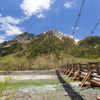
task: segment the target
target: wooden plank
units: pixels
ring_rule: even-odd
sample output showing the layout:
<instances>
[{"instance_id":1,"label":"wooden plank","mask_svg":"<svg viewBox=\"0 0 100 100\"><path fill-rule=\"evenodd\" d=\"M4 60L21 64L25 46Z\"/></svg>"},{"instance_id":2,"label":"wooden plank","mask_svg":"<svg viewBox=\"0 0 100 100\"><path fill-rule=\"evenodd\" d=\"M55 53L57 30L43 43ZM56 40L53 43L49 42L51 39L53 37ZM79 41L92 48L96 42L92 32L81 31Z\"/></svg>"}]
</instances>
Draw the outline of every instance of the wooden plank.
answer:
<instances>
[{"instance_id":1,"label":"wooden plank","mask_svg":"<svg viewBox=\"0 0 100 100\"><path fill-rule=\"evenodd\" d=\"M69 63L69 67L65 74L66 75L69 73L70 69L70 65Z\"/></svg>"},{"instance_id":2,"label":"wooden plank","mask_svg":"<svg viewBox=\"0 0 100 100\"><path fill-rule=\"evenodd\" d=\"M90 82L96 83L96 84L100 85L100 82L96 80L92 79L90 79Z\"/></svg>"},{"instance_id":3,"label":"wooden plank","mask_svg":"<svg viewBox=\"0 0 100 100\"><path fill-rule=\"evenodd\" d=\"M88 68L86 67L82 67L82 69L88 70Z\"/></svg>"},{"instance_id":4,"label":"wooden plank","mask_svg":"<svg viewBox=\"0 0 100 100\"><path fill-rule=\"evenodd\" d=\"M91 72L100 74L100 71L93 70L93 71Z\"/></svg>"},{"instance_id":5,"label":"wooden plank","mask_svg":"<svg viewBox=\"0 0 100 100\"><path fill-rule=\"evenodd\" d=\"M83 79L80 85L81 89L82 88L86 81L87 81L91 74L91 72L89 72Z\"/></svg>"},{"instance_id":6,"label":"wooden plank","mask_svg":"<svg viewBox=\"0 0 100 100\"><path fill-rule=\"evenodd\" d=\"M91 74L93 75L90 76L97 78L99 78L100 80L100 76L96 75Z\"/></svg>"},{"instance_id":7,"label":"wooden plank","mask_svg":"<svg viewBox=\"0 0 100 100\"><path fill-rule=\"evenodd\" d=\"M79 64L82 65L89 65L87 64Z\"/></svg>"},{"instance_id":8,"label":"wooden plank","mask_svg":"<svg viewBox=\"0 0 100 100\"><path fill-rule=\"evenodd\" d=\"M77 75L81 78L84 78L86 76L82 75Z\"/></svg>"},{"instance_id":9,"label":"wooden plank","mask_svg":"<svg viewBox=\"0 0 100 100\"><path fill-rule=\"evenodd\" d=\"M69 78L71 74L72 74L74 70L73 68L68 75Z\"/></svg>"},{"instance_id":10,"label":"wooden plank","mask_svg":"<svg viewBox=\"0 0 100 100\"><path fill-rule=\"evenodd\" d=\"M80 70L78 70L72 79L72 80L76 80L75 79L79 74Z\"/></svg>"},{"instance_id":11,"label":"wooden plank","mask_svg":"<svg viewBox=\"0 0 100 100\"><path fill-rule=\"evenodd\" d=\"M90 64L95 64L100 63L100 62L90 62Z\"/></svg>"},{"instance_id":12,"label":"wooden plank","mask_svg":"<svg viewBox=\"0 0 100 100\"><path fill-rule=\"evenodd\" d=\"M78 63L78 70L72 79L72 80L76 80L74 79L79 75L80 71L80 63Z\"/></svg>"},{"instance_id":13,"label":"wooden plank","mask_svg":"<svg viewBox=\"0 0 100 100\"><path fill-rule=\"evenodd\" d=\"M66 68L64 72L64 75L68 69L68 64L66 64Z\"/></svg>"},{"instance_id":14,"label":"wooden plank","mask_svg":"<svg viewBox=\"0 0 100 100\"><path fill-rule=\"evenodd\" d=\"M71 64L62 65L56 68L57 71L58 69L58 71L63 73L67 75L67 73L69 78L71 75L74 75L72 79L73 81L78 75L79 78L83 78L82 83L81 81L80 87L83 87L84 86L86 81L89 80L91 83L100 85L100 69L99 71L100 67L98 65L100 62L88 62L88 64L79 64L81 63L76 64L72 64L72 68L71 65ZM92 66L93 63L94 66Z\"/></svg>"},{"instance_id":15,"label":"wooden plank","mask_svg":"<svg viewBox=\"0 0 100 100\"><path fill-rule=\"evenodd\" d=\"M99 97L98 95L97 100L100 100L100 96Z\"/></svg>"},{"instance_id":16,"label":"wooden plank","mask_svg":"<svg viewBox=\"0 0 100 100\"><path fill-rule=\"evenodd\" d=\"M91 72L90 62L88 62L88 71Z\"/></svg>"},{"instance_id":17,"label":"wooden plank","mask_svg":"<svg viewBox=\"0 0 100 100\"><path fill-rule=\"evenodd\" d=\"M96 66L91 66L91 68L99 68L100 70L100 67Z\"/></svg>"},{"instance_id":18,"label":"wooden plank","mask_svg":"<svg viewBox=\"0 0 100 100\"><path fill-rule=\"evenodd\" d=\"M75 67L74 69L74 64L72 64L72 69L68 75L68 77L72 74L74 73Z\"/></svg>"}]
</instances>

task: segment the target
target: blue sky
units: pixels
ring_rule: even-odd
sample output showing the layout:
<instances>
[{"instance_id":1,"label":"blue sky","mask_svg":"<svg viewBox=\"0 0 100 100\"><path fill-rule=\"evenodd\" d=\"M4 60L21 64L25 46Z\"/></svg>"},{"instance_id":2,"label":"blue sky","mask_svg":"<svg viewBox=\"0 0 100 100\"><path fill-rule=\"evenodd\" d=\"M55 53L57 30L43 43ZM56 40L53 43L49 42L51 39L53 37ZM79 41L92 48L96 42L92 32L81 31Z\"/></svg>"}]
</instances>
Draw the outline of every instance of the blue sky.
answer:
<instances>
[{"instance_id":1,"label":"blue sky","mask_svg":"<svg viewBox=\"0 0 100 100\"><path fill-rule=\"evenodd\" d=\"M23 33L23 32L27 32L32 33L36 35L41 33L45 31L51 30L53 27L65 34L66 34L72 35L74 25L75 25L78 14L83 1L84 0L0 0L0 42L6 41L10 40L16 36ZM74 37L79 39L83 39L87 36L89 36L89 35L98 21L100 17L100 0L85 0L85 2L82 10L82 14L77 25L76 30L74 34ZM92 35L99 36L100 36L100 23Z\"/></svg>"}]
</instances>

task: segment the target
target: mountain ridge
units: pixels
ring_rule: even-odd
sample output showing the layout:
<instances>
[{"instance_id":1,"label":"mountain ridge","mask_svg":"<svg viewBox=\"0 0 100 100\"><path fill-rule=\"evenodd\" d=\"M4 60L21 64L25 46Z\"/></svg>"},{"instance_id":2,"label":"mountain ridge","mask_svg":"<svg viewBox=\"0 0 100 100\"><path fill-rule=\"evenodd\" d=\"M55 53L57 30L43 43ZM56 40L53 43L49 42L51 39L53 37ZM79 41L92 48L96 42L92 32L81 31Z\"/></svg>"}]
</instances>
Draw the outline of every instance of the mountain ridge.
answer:
<instances>
[{"instance_id":1,"label":"mountain ridge","mask_svg":"<svg viewBox=\"0 0 100 100\"><path fill-rule=\"evenodd\" d=\"M43 32L37 36L38 38L38 36L47 35L53 35L59 38L60 39L64 38L63 37L67 39L68 38L70 38L74 40L76 44L79 40L80 42L80 40L75 38L74 36L62 33L63 32L58 31L54 28L53 28L49 31L47 31Z\"/></svg>"},{"instance_id":2,"label":"mountain ridge","mask_svg":"<svg viewBox=\"0 0 100 100\"><path fill-rule=\"evenodd\" d=\"M87 45L92 45L99 44L100 42L100 37L98 36L89 36L91 37L88 36L82 40L76 39L74 36L62 33L63 32L58 31L54 28L50 29L52 30L46 31L45 31L41 33L40 34L35 36L34 34L31 34L27 32L24 32L24 33L17 36L12 39L13 40L8 41L4 41L4 42L0 44L0 47L9 47L15 43L22 44L32 41L34 39L38 38L42 36L49 36L47 35L51 36L55 36L61 40L63 40L63 38L68 39L69 39L69 38L73 40L75 45L84 46L85 45L89 46Z\"/></svg>"},{"instance_id":3,"label":"mountain ridge","mask_svg":"<svg viewBox=\"0 0 100 100\"><path fill-rule=\"evenodd\" d=\"M33 34L27 33L29 32L24 32L24 33L17 36L12 39L13 40L8 41L4 41L4 42L0 44L0 47L8 47L14 44L14 43L23 44L21 43L26 43L30 41L34 38L35 38L35 35Z\"/></svg>"},{"instance_id":4,"label":"mountain ridge","mask_svg":"<svg viewBox=\"0 0 100 100\"><path fill-rule=\"evenodd\" d=\"M4 42L0 44L0 47L8 47L15 43L23 44L24 43L30 42L32 39L37 38L44 35L51 35L55 36L60 39L62 40L62 38L67 38L65 39L69 38L73 39L76 45L77 43L79 40L80 39L77 39L71 35L66 34L62 33L59 31L58 31L54 28L51 29L51 30L43 32L38 35L35 36L34 34L31 34L27 32L24 32L24 33L17 36L11 40L9 41L4 41Z\"/></svg>"},{"instance_id":5,"label":"mountain ridge","mask_svg":"<svg viewBox=\"0 0 100 100\"><path fill-rule=\"evenodd\" d=\"M36 36L34 35L33 39L27 39L29 40L28 42L24 41L27 43L22 43L18 42L18 40L22 39L24 38L22 37L27 35L27 33L22 34L17 37L15 37L12 42L11 40L10 43L12 43L12 45L8 47L7 46L5 47L0 47L0 57L3 57L8 55L12 55L19 58L22 57L28 58L26 59L33 58L39 56L41 56L43 54L47 55L48 53L48 55L52 54L56 56L57 59L60 59L59 56L61 53L62 51L65 55L66 54L77 57L88 58L100 58L100 37L96 36L87 37L84 39L76 43L78 44L76 46L75 41L74 39L70 37L69 39L68 35L66 38L64 34L59 32L54 29L51 29L53 30L43 32L40 34ZM17 42L16 39L16 38L17 38ZM6 41L5 44L6 46ZM95 43L94 41L95 39Z\"/></svg>"}]
</instances>

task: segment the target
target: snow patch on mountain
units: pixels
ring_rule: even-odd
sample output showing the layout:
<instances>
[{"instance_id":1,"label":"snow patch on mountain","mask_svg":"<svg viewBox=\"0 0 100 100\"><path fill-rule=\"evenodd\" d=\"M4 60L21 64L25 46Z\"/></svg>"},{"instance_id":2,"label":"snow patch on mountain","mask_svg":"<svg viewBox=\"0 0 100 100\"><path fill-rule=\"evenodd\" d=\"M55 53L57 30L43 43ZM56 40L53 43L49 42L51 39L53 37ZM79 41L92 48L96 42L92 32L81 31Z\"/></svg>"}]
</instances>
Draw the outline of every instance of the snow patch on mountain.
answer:
<instances>
[{"instance_id":1,"label":"snow patch on mountain","mask_svg":"<svg viewBox=\"0 0 100 100\"><path fill-rule=\"evenodd\" d=\"M38 35L38 36L45 35L53 35L59 38L60 39L64 38L62 37L66 38L70 38L74 40L74 41L76 45L79 40L80 42L80 40L75 38L74 36L62 33L63 32L58 31L54 28L49 31L46 31Z\"/></svg>"},{"instance_id":2,"label":"snow patch on mountain","mask_svg":"<svg viewBox=\"0 0 100 100\"><path fill-rule=\"evenodd\" d=\"M75 38L74 36L62 33L63 32L58 31L54 28L49 31L52 31L53 35L54 35L60 39L64 37L66 38L70 38L74 40L76 44L79 40L80 42L80 40Z\"/></svg>"}]
</instances>

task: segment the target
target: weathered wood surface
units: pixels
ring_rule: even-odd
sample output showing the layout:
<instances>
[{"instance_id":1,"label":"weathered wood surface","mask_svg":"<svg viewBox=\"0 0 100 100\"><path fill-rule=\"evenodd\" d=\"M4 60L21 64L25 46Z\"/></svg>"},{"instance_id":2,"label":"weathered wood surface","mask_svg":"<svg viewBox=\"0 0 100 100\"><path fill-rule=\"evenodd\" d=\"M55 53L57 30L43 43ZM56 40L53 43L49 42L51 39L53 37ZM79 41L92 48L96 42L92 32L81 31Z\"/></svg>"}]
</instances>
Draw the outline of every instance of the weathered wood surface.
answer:
<instances>
[{"instance_id":1,"label":"weathered wood surface","mask_svg":"<svg viewBox=\"0 0 100 100\"><path fill-rule=\"evenodd\" d=\"M56 68L56 71L57 69L60 73L61 72L69 77L72 77L72 80L74 80L78 77L80 80L81 78L81 84L78 86L82 87L87 85L85 84L87 80L88 81L91 83L88 85L87 86L92 86L90 87L95 86L95 87L98 86L100 87L100 62L88 62L87 64L83 64L79 63L75 64L71 64L67 63L66 65L62 65Z\"/></svg>"}]
</instances>

